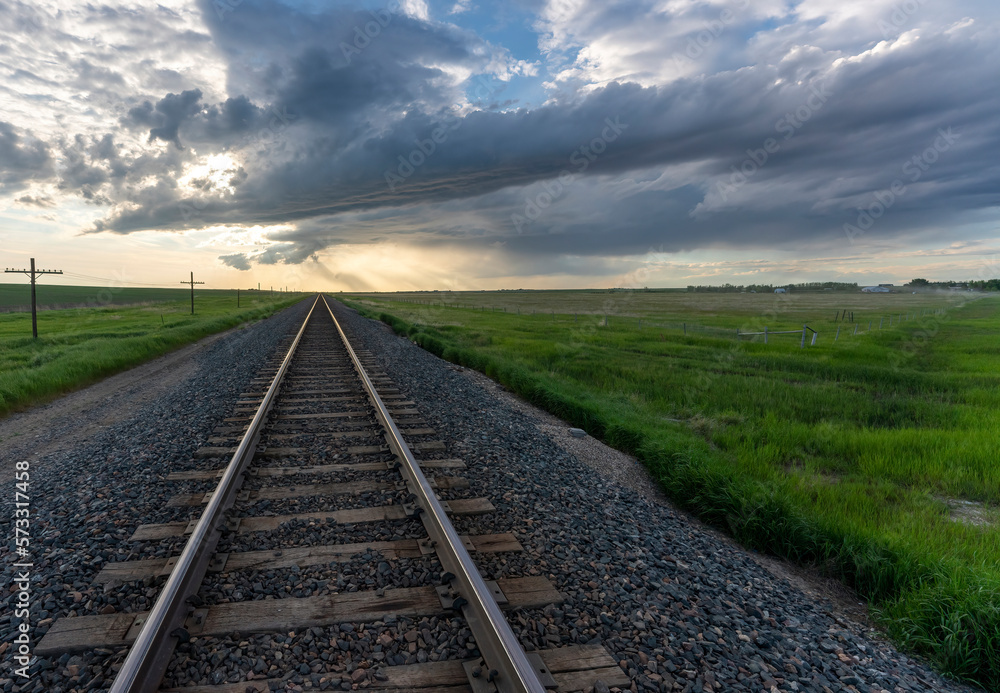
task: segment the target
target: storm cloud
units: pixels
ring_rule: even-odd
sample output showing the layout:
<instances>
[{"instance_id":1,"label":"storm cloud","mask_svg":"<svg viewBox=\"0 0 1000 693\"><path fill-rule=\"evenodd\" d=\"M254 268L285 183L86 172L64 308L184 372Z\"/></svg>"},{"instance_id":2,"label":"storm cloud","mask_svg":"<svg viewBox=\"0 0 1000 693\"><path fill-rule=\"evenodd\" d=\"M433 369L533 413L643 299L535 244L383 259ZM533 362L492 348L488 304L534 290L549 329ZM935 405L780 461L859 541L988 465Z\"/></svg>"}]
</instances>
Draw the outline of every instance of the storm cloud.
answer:
<instances>
[{"instance_id":1,"label":"storm cloud","mask_svg":"<svg viewBox=\"0 0 1000 693\"><path fill-rule=\"evenodd\" d=\"M47 144L34 138L30 133L20 132L10 123L0 121L0 192L16 192L23 189L28 181L49 176L52 172L52 158Z\"/></svg>"},{"instance_id":2,"label":"storm cloud","mask_svg":"<svg viewBox=\"0 0 1000 693\"><path fill-rule=\"evenodd\" d=\"M542 4L522 20L536 34L533 50L462 17L399 7L315 9L276 0L247 0L224 11L205 0L183 21L202 25L171 28L189 45L210 53L222 68L222 82L161 74L159 93L139 89L120 60L101 64L95 54L75 59L75 79L122 95L117 131L93 131L46 143L9 124L0 124L0 184L9 192L46 178L104 210L85 230L90 233L174 232L215 226L272 227L268 246L222 254L218 261L241 271L258 264L301 264L338 245L405 240L412 243L497 247L527 265L530 258L607 257L716 248L795 248L804 252L906 236L920 237L993 218L1000 200L1000 121L1000 39L994 7L973 1L909 10L882 0L863 4L710 2L687 8L665 9L641 2L613 9L596 2ZM158 22L181 22L161 13Z\"/></svg>"}]
</instances>

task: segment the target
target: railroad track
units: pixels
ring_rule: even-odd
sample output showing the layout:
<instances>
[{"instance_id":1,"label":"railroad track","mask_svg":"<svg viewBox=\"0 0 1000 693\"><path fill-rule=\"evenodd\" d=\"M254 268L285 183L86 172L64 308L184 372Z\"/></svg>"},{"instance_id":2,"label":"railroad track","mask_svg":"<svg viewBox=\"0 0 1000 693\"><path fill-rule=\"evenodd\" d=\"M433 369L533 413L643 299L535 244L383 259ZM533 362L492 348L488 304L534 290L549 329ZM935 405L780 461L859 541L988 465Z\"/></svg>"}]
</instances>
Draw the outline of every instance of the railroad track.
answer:
<instances>
[{"instance_id":1,"label":"railroad track","mask_svg":"<svg viewBox=\"0 0 1000 693\"><path fill-rule=\"evenodd\" d=\"M366 351L354 349L323 296L318 296L287 352L260 373L210 440L165 480L178 488L161 515L168 521L138 526L130 538L140 559L107 564L94 580L108 589L146 588L157 592L152 609L57 619L35 649L39 656L131 646L110 689L115 692L167 690L201 693L318 689L489 691L590 691L596 686L628 687L631 682L600 644L524 652L518 634L526 619L507 619L521 610L545 608L563 601L558 589L544 576L509 577L493 581L478 572L472 554L523 551L513 533L459 536L448 517L494 512L487 489L472 489L461 475L465 461L447 457L447 447L425 423L417 406L397 390ZM267 656L249 657L255 638L271 634L285 643L300 635L328 645L312 664L285 668L278 647ZM448 642L428 655L430 642ZM184 685L208 677L213 685Z\"/></svg>"}]
</instances>

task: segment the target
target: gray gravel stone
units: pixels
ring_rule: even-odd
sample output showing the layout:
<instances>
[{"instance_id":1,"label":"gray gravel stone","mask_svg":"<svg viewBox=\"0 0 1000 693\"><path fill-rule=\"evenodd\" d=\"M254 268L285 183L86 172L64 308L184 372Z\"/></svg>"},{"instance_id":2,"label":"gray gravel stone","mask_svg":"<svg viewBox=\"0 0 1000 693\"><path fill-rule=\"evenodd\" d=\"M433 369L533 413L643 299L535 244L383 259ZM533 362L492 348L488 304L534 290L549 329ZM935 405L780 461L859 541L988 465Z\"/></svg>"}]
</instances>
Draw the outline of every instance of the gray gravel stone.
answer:
<instances>
[{"instance_id":1,"label":"gray gravel stone","mask_svg":"<svg viewBox=\"0 0 1000 693\"><path fill-rule=\"evenodd\" d=\"M333 309L357 345L370 350L404 395L415 401L431 427L448 434L449 455L463 458L470 467L463 472L475 490L490 498L499 511L485 516L454 518L461 533L514 532L526 550L523 555L474 555L482 573L491 578L541 574L553 581L568 600L556 608L516 611L508 618L527 650L582 643L602 643L633 680L632 690L715 691L742 690L822 691L861 690L969 692L974 689L944 678L860 628L833 618L828 604L817 602L789 584L763 571L748 554L671 507L601 475L562 448L540 430L541 421L477 385L467 374L392 333L385 325L359 317L354 311L337 304Z\"/></svg>"}]
</instances>

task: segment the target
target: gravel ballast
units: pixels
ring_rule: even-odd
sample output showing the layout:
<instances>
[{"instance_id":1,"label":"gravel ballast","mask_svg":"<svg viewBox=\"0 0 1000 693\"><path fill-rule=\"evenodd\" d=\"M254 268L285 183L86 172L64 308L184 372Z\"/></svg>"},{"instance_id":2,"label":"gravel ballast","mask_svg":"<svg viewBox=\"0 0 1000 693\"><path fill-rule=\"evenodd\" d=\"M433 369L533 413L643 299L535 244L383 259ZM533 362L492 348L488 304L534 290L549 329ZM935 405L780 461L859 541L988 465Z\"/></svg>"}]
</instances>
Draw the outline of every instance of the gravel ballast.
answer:
<instances>
[{"instance_id":1,"label":"gravel ballast","mask_svg":"<svg viewBox=\"0 0 1000 693\"><path fill-rule=\"evenodd\" d=\"M544 575L567 597L562 605L512 611L510 620L526 650L587 643L601 643L630 676L633 691L968 691L871 636L861 626L830 614L830 607L761 569L753 557L664 503L641 470L588 457L590 438L562 445L554 438L551 420L518 403L479 376L458 369L335 302L329 302L358 348L367 349L447 447L425 457L464 459L469 469L454 471L472 484L456 496L490 498L497 512L454 520L459 533L514 532L526 552L473 555L487 579ZM178 551L184 540L127 542L137 525L196 517L200 509L163 507L173 495L207 489L210 483L164 481L168 472L207 465L191 455L206 442L260 368L290 339L312 302L307 301L272 318L225 336L196 356L197 367L166 390L164 396L67 451L32 461L32 640L36 644L54 618L149 609L157 592L155 579L92 586L93 578L107 562L162 556ZM376 688L386 666L470 656L476 647L463 620L451 617L389 618L383 620L269 634L195 637L179 646L165 684L179 686L281 678L276 690ZM206 603L300 597L404 585L438 584L441 570L435 558L388 559L373 551L331 565L233 572L203 591ZM15 590L9 589L0 619L0 691L106 691L125 652L104 649L34 661L27 683L11 674L19 620L14 616ZM268 532L226 536L222 550L249 551L266 547L395 540L424 535L418 521L351 525L300 520ZM276 479L276 485L385 476L380 473ZM344 462L341 441L331 441L314 463ZM11 555L3 563L5 584L12 584ZM266 466L292 466L302 461L270 459ZM4 509L5 528L12 537L12 510ZM271 512L294 510L283 501L271 503ZM361 499L347 497L333 501L348 508ZM313 507L314 500L302 499L294 511Z\"/></svg>"},{"instance_id":2,"label":"gravel ballast","mask_svg":"<svg viewBox=\"0 0 1000 693\"><path fill-rule=\"evenodd\" d=\"M166 555L165 546L177 551L184 542L138 543L126 541L137 525L175 519L191 510L162 507L178 491L178 486L162 479L203 444L223 418L231 415L234 402L265 362L293 337L311 303L309 299L263 321L229 332L193 355L194 365L177 369L184 374L156 400L124 414L71 449L31 459L30 480L31 594L30 635L34 646L55 619L73 615L90 615L150 609L157 590L139 584L123 591L119 585L93 586L92 579L107 562ZM4 665L0 673L0 691L40 691L99 690L106 688L123 654L102 649L52 660L35 658L29 669L30 681L14 675L15 642L22 620L15 615L14 554L8 551L3 563L4 607L0 617L0 649ZM13 539L13 482L4 497L4 536ZM116 402L113 392L101 405L113 407ZM51 425L59 431L68 425L56 419Z\"/></svg>"},{"instance_id":3,"label":"gravel ballast","mask_svg":"<svg viewBox=\"0 0 1000 693\"><path fill-rule=\"evenodd\" d=\"M593 642L602 643L632 678L634 691L966 691L979 690L941 677L923 663L904 655L859 624L833 615L831 604L819 601L766 571L746 552L663 501L636 469L625 470L600 460L586 464L541 430L551 426L551 416L532 414L531 408L480 384L480 375L466 373L393 333L387 326L330 302L355 345L370 350L401 392L415 401L430 426L447 433L448 455L465 459L472 490L491 499L499 512L479 517L455 519L459 533L514 532L527 552L475 557L487 578L542 573L555 583L568 600L557 607L520 615L512 621L526 649Z\"/></svg>"}]
</instances>

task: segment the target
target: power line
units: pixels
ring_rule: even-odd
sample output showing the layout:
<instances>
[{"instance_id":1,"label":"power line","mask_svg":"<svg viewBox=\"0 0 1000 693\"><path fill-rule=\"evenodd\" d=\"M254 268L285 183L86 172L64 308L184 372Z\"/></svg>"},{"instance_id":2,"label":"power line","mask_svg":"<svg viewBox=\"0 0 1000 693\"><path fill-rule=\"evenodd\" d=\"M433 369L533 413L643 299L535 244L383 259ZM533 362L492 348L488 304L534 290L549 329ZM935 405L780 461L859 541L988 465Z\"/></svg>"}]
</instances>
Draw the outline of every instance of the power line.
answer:
<instances>
[{"instance_id":1,"label":"power line","mask_svg":"<svg viewBox=\"0 0 1000 693\"><path fill-rule=\"evenodd\" d=\"M22 273L26 274L30 277L31 293L32 329L33 335L33 339L37 339L38 335L37 326L36 280L37 276L48 274L63 274L62 270L36 270L34 258L30 258L30 270L5 268L5 273Z\"/></svg>"},{"instance_id":2,"label":"power line","mask_svg":"<svg viewBox=\"0 0 1000 693\"><path fill-rule=\"evenodd\" d=\"M192 270L189 281L183 281L179 283L186 284L190 283L191 289L191 314L194 315L194 288L195 284L203 284L206 282L195 282L193 278L193 272Z\"/></svg>"},{"instance_id":3,"label":"power line","mask_svg":"<svg viewBox=\"0 0 1000 693\"><path fill-rule=\"evenodd\" d=\"M168 288L161 284L157 284L138 282L134 282L125 280L87 275L70 272L66 272L64 276L75 278L79 278L99 281L104 282L110 285L121 284L125 284L135 286L162 288Z\"/></svg>"}]
</instances>

